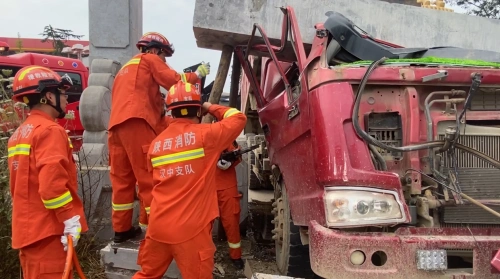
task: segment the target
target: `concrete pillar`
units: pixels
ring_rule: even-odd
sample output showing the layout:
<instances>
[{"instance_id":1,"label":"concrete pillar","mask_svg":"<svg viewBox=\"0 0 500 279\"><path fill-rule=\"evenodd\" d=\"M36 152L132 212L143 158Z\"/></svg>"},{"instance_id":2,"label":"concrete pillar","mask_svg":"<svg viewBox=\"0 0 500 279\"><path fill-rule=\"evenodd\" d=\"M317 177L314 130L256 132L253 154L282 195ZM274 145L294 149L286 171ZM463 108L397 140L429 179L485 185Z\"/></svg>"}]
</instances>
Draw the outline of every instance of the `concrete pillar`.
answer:
<instances>
[{"instance_id":1,"label":"concrete pillar","mask_svg":"<svg viewBox=\"0 0 500 279\"><path fill-rule=\"evenodd\" d=\"M316 35L314 27L315 23L324 23L327 18L324 14L329 11L335 11L342 14L371 35L376 38L407 47L424 47L451 46L469 49L486 50L497 52L500 44L500 20L436 10L406 5L391 4L386 1L372 0L275 0L271 1L255 0L196 0L193 21L193 30L198 47L216 50L221 50L224 45L246 45L250 37L254 23L259 23L265 30L272 43L279 45L282 31L282 24L283 14L278 7L289 5L294 8L303 41L310 45ZM402 0L399 3L407 2ZM393 0L389 2L398 2Z\"/></svg>"},{"instance_id":2,"label":"concrete pillar","mask_svg":"<svg viewBox=\"0 0 500 279\"><path fill-rule=\"evenodd\" d=\"M143 33L143 17L143 0L89 0L89 30L90 52L90 57L89 66L94 58L105 58L120 62L123 65L133 56L139 52L135 45Z\"/></svg>"},{"instance_id":3,"label":"concrete pillar","mask_svg":"<svg viewBox=\"0 0 500 279\"><path fill-rule=\"evenodd\" d=\"M402 4L407 5L419 7L421 6L421 3L418 3L417 0L379 0L382 1L392 3L398 4Z\"/></svg>"},{"instance_id":4,"label":"concrete pillar","mask_svg":"<svg viewBox=\"0 0 500 279\"><path fill-rule=\"evenodd\" d=\"M78 156L80 164L86 164L81 168L84 174L80 175L81 195L85 197L85 193L93 193L86 195L87 212L94 213L97 208L107 208L103 213L89 221L94 228L99 223L102 228L97 238L108 239L114 235L111 226L111 195L112 185L110 185L109 174L107 140L107 129L110 111L111 93L114 78L119 69L135 55L139 52L135 45L142 35L142 0L89 0L89 21L90 55L89 59L90 71L89 86L84 92L80 103L81 109L82 123L85 129L82 149ZM136 265L138 249L138 243L129 240L122 248L111 248L111 243L101 250L103 263L106 268L106 274L108 278L129 278L140 268ZM174 260L165 274L166 278L182 278ZM134 217L138 218L138 206L134 210ZM85 163L81 159L85 157Z\"/></svg>"},{"instance_id":5,"label":"concrete pillar","mask_svg":"<svg viewBox=\"0 0 500 279\"><path fill-rule=\"evenodd\" d=\"M107 144L107 129L110 112L111 93L114 77L120 68L138 52L135 45L142 34L142 0L89 0L89 25L90 51L89 64L90 68L89 87L84 90L80 103L80 113L85 131L83 137L83 146L79 156L81 167L89 169L86 174L94 179L82 179L83 189L93 193L92 199L88 194L86 198L94 201L87 204L94 206L104 203L110 206L111 186L109 180L109 169L107 159L108 155ZM106 229L100 231L100 238L112 237L113 232L110 223L105 225ZM109 209L109 216L102 216L110 222L111 209ZM94 213L94 208L89 208L89 213Z\"/></svg>"}]
</instances>

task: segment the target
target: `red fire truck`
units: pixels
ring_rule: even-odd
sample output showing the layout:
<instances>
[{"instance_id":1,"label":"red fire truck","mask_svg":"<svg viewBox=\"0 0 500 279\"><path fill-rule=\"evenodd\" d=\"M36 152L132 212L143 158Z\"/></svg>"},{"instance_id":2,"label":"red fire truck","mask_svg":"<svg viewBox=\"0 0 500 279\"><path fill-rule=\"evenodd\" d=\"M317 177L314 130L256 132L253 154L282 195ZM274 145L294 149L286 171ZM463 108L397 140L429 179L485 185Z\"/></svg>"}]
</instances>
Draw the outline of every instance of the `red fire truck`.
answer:
<instances>
[{"instance_id":1,"label":"red fire truck","mask_svg":"<svg viewBox=\"0 0 500 279\"><path fill-rule=\"evenodd\" d=\"M13 71L9 75L13 77L22 67L33 65L37 65L47 67L62 75L66 74L72 78L74 86L68 92L68 97L67 116L65 119L57 120L59 124L69 131L69 135L72 140L75 151L79 150L84 129L80 121L79 111L79 103L80 97L83 91L87 86L88 78L89 74L88 69L80 60L50 55L34 53L21 53L5 56L0 56L0 73Z\"/></svg>"}]
</instances>

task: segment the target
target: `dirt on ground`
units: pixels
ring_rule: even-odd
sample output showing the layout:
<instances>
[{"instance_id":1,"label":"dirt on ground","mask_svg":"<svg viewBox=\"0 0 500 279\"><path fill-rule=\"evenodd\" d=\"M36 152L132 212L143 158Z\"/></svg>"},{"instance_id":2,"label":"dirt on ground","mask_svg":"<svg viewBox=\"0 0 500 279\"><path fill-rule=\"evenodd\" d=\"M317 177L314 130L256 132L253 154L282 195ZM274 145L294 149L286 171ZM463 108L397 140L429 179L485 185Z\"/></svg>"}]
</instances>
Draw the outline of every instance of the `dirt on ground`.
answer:
<instances>
[{"instance_id":1,"label":"dirt on ground","mask_svg":"<svg viewBox=\"0 0 500 279\"><path fill-rule=\"evenodd\" d=\"M242 238L241 242L242 248L242 259L248 262L253 272L260 273L275 274L279 274L275 263L274 252L274 246L261 246L251 245L251 242L247 238ZM215 257L215 262L214 279L225 278L231 279L246 278L244 274L244 270L236 270L229 257L227 241L219 240L214 238L214 242L217 248L217 251Z\"/></svg>"}]
</instances>

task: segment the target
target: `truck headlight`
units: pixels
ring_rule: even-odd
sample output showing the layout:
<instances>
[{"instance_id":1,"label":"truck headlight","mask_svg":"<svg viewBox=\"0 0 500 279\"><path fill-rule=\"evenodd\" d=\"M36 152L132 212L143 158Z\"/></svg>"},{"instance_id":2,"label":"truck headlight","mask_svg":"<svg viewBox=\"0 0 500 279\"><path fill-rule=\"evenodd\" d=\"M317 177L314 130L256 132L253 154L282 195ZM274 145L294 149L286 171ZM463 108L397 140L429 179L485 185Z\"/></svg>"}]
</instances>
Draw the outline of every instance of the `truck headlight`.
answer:
<instances>
[{"instance_id":1,"label":"truck headlight","mask_svg":"<svg viewBox=\"0 0 500 279\"><path fill-rule=\"evenodd\" d=\"M328 227L350 227L366 225L386 224L393 223L400 223L406 221L406 217L403 205L395 191L383 190L373 188L355 187L326 187L324 196L327 223Z\"/></svg>"}]
</instances>

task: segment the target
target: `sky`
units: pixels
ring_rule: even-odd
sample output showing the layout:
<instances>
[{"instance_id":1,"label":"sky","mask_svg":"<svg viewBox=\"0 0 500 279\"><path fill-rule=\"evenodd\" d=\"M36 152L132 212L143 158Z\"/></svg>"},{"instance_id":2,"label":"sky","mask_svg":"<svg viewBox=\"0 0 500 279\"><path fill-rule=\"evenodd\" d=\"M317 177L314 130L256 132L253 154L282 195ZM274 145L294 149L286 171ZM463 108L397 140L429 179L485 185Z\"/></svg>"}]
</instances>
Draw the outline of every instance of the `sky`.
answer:
<instances>
[{"instance_id":1,"label":"sky","mask_svg":"<svg viewBox=\"0 0 500 279\"><path fill-rule=\"evenodd\" d=\"M206 81L207 85L215 79L220 58L220 51L198 48L195 39L192 26L195 0L143 0L143 33L153 31L163 34L175 46L175 54L171 57L167 58L167 62L175 69L180 72L185 68L203 62L210 62L211 72ZM72 30L74 34L83 35L82 40L89 40L88 0L16 0L14 1L2 1L1 7L2 13L0 27L0 37L17 37L18 32L22 38L42 38L39 34L43 32L44 27L50 24L54 27ZM229 92L229 85L230 71L224 88L224 92Z\"/></svg>"},{"instance_id":2,"label":"sky","mask_svg":"<svg viewBox=\"0 0 500 279\"><path fill-rule=\"evenodd\" d=\"M207 78L206 85L215 79L220 56L220 51L197 48L192 26L195 0L143 0L143 33L153 31L160 32L175 46L175 54L167 60L170 65L178 71L195 64L202 62L210 62L211 72ZM82 41L89 39L88 0L16 0L14 1L2 1L1 7L2 11L0 27L0 37L17 37L18 32L22 38L40 38L44 27L50 24L54 27L72 30L74 34L83 35ZM224 88L224 92L229 92L229 85L230 71ZM457 12L463 12L463 10L452 7Z\"/></svg>"}]
</instances>

